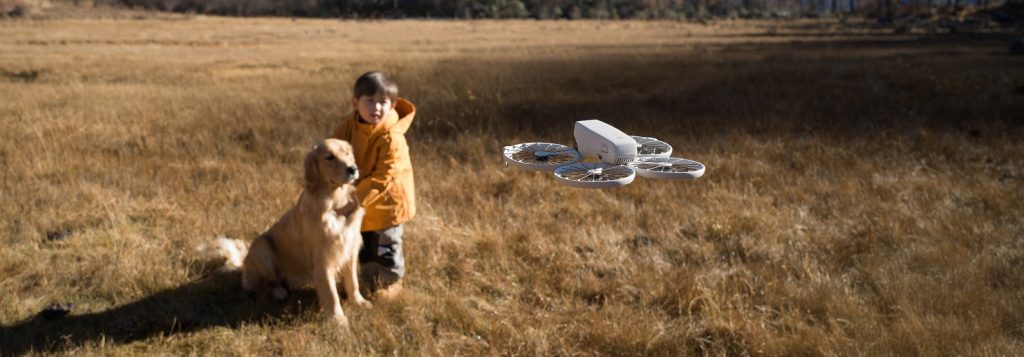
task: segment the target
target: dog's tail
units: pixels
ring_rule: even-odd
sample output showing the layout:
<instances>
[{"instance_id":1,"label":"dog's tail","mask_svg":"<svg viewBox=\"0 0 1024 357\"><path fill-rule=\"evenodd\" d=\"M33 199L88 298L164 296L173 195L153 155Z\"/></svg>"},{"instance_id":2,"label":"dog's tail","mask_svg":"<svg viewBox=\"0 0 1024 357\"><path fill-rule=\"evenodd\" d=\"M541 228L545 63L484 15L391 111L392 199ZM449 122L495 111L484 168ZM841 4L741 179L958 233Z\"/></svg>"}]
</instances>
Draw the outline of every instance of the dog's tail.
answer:
<instances>
[{"instance_id":1,"label":"dog's tail","mask_svg":"<svg viewBox=\"0 0 1024 357\"><path fill-rule=\"evenodd\" d=\"M199 246L198 250L226 259L223 270L228 271L235 271L241 269L243 265L243 261L248 251L248 245L243 241L236 239L232 239L222 236L217 238L210 244L204 244Z\"/></svg>"}]
</instances>

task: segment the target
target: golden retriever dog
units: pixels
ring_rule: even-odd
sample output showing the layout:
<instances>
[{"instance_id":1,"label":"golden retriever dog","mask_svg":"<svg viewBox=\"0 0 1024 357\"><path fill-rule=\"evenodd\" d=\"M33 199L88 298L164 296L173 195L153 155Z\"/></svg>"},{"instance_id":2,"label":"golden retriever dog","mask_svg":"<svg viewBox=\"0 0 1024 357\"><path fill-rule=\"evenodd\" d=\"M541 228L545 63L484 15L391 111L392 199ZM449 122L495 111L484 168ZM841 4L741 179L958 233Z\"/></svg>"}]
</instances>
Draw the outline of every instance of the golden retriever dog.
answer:
<instances>
[{"instance_id":1,"label":"golden retriever dog","mask_svg":"<svg viewBox=\"0 0 1024 357\"><path fill-rule=\"evenodd\" d=\"M305 159L305 187L297 203L289 210L267 231L259 236L247 248L242 241L220 238L217 243L221 251L228 259L226 266L242 270L242 285L245 290L269 289L276 299L283 300L287 295L287 290L312 284L316 291L321 309L326 312L340 325L348 327L347 319L341 307L335 277L340 273L347 296L357 305L368 308L372 305L360 294L357 277L358 253L362 244L360 229L365 211L358 202L353 184L359 175L351 145L343 140L327 139L315 146Z\"/></svg>"}]
</instances>

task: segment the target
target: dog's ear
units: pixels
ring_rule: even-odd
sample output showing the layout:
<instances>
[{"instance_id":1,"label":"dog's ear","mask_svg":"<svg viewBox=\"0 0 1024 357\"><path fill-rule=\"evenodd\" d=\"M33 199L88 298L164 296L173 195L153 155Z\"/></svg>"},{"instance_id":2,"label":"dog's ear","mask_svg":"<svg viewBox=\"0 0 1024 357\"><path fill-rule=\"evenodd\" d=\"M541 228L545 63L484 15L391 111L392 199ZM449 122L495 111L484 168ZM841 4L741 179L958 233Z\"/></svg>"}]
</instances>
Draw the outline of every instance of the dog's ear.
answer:
<instances>
[{"instance_id":1,"label":"dog's ear","mask_svg":"<svg viewBox=\"0 0 1024 357\"><path fill-rule=\"evenodd\" d=\"M319 151L319 145L316 145L307 155L304 162L305 178L305 186L307 190L312 190L321 179L317 161L317 154Z\"/></svg>"}]
</instances>

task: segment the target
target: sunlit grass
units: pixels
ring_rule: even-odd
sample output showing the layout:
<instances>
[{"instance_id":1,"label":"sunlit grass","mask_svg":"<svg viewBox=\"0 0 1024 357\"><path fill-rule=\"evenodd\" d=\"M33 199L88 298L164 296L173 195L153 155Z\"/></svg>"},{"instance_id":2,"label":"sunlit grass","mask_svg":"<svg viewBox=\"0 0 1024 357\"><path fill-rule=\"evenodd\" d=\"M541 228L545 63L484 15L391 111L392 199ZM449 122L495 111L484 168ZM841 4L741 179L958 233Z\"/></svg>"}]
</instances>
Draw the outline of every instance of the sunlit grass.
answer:
<instances>
[{"instance_id":1,"label":"sunlit grass","mask_svg":"<svg viewBox=\"0 0 1024 357\"><path fill-rule=\"evenodd\" d=\"M954 354L1013 355L1024 351L1024 295L1020 113L1024 112L1024 73L999 40L921 39L862 32L841 37L787 36L832 31L831 24L719 23L712 26L655 22L356 22L198 17L179 21L139 20L0 22L0 198L0 331L4 354L34 351L98 354L524 354L683 355ZM413 154L420 213L407 227L408 279L403 297L365 310L343 304L355 328L350 335L334 330L314 312L311 291L280 304L264 296L243 294L237 276L216 274L217 263L194 248L220 234L249 240L268 226L299 197L302 155L327 134L347 110L350 83L363 71L388 70L420 111L408 137ZM676 155L706 163L706 177L688 183L637 178L635 184L615 190L580 190L557 185L552 176L502 166L500 147L522 141L570 142L573 121L597 117L634 134L658 137L674 145ZM74 301L73 314L56 323L31 319L50 303ZM763 36L776 26L784 36Z\"/></svg>"}]
</instances>

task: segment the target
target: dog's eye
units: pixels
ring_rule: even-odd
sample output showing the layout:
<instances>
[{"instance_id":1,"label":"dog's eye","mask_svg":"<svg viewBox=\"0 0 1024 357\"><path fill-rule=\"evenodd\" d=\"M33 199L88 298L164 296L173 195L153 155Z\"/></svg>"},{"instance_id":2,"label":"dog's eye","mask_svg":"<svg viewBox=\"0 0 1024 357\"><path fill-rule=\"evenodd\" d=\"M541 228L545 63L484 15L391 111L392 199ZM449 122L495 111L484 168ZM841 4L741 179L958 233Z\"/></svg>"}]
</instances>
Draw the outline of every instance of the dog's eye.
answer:
<instances>
[{"instance_id":1,"label":"dog's eye","mask_svg":"<svg viewBox=\"0 0 1024 357\"><path fill-rule=\"evenodd\" d=\"M328 155L326 158L326 160L331 161L333 161L337 158L333 155Z\"/></svg>"}]
</instances>

